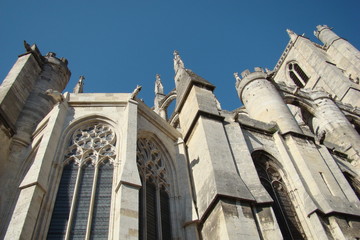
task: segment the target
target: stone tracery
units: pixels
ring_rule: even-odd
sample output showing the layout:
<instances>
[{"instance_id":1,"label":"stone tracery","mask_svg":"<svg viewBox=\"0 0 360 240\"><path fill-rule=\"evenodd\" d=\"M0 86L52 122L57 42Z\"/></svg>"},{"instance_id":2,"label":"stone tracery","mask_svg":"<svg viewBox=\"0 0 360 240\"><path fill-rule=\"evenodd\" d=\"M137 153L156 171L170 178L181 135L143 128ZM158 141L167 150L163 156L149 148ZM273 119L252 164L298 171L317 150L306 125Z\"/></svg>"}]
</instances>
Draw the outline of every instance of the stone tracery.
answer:
<instances>
[{"instance_id":1,"label":"stone tracery","mask_svg":"<svg viewBox=\"0 0 360 240\"><path fill-rule=\"evenodd\" d=\"M48 233L48 239L60 238L69 239L77 238L82 239L89 235L91 239L107 238L109 233L110 211L114 167L113 164L116 155L115 150L116 137L114 131L108 126L102 123L97 122L93 122L75 130L69 141L69 146L66 151L63 171L55 203ZM91 218L91 223L88 222Z\"/></svg>"},{"instance_id":2,"label":"stone tracery","mask_svg":"<svg viewBox=\"0 0 360 240\"><path fill-rule=\"evenodd\" d=\"M89 161L94 164L107 158L112 164L116 155L114 146L116 141L115 134L111 128L104 124L96 122L82 127L76 130L72 136L70 143L65 155L65 161L74 160L78 164Z\"/></svg>"},{"instance_id":3,"label":"stone tracery","mask_svg":"<svg viewBox=\"0 0 360 240\"><path fill-rule=\"evenodd\" d=\"M165 166L162 160L162 154L159 149L154 142L146 138L139 138L137 144L137 162L140 173L142 177L146 180L154 181L154 183L160 187L164 187L166 189L167 184L165 179L166 173Z\"/></svg>"}]
</instances>

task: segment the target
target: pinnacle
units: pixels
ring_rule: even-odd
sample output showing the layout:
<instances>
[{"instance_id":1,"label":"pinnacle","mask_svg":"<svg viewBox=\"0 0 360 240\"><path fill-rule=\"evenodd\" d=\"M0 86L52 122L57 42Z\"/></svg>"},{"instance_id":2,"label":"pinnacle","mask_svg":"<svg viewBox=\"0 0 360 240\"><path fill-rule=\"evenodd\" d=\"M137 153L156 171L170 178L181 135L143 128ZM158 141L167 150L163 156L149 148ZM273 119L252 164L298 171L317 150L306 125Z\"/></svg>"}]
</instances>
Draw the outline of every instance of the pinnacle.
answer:
<instances>
[{"instance_id":1,"label":"pinnacle","mask_svg":"<svg viewBox=\"0 0 360 240\"><path fill-rule=\"evenodd\" d=\"M289 36L292 41L295 41L298 36L295 32L289 29L286 30Z\"/></svg>"}]
</instances>

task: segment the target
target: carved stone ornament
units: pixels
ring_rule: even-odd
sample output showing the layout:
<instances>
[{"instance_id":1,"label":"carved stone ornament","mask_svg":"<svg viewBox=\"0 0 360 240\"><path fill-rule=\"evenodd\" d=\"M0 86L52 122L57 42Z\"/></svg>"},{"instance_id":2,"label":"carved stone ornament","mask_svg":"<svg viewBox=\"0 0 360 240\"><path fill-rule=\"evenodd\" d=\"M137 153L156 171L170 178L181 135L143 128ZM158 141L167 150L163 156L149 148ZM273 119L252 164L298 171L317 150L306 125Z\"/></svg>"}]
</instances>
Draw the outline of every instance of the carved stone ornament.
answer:
<instances>
[{"instance_id":1,"label":"carved stone ornament","mask_svg":"<svg viewBox=\"0 0 360 240\"><path fill-rule=\"evenodd\" d=\"M145 138L139 138L137 142L137 163L139 171L144 180L150 180L154 182L156 186L161 187L167 188L166 177L166 171L164 163L162 159L163 157L161 152L158 147L154 142L149 139Z\"/></svg>"},{"instance_id":2,"label":"carved stone ornament","mask_svg":"<svg viewBox=\"0 0 360 240\"><path fill-rule=\"evenodd\" d=\"M108 125L101 123L96 122L82 127L76 130L72 136L70 141L70 145L67 150L65 156L65 162L73 160L75 163L80 165L86 162L90 161L94 165L106 159L112 164L114 162L116 154L115 149L116 137L114 132Z\"/></svg>"}]
</instances>

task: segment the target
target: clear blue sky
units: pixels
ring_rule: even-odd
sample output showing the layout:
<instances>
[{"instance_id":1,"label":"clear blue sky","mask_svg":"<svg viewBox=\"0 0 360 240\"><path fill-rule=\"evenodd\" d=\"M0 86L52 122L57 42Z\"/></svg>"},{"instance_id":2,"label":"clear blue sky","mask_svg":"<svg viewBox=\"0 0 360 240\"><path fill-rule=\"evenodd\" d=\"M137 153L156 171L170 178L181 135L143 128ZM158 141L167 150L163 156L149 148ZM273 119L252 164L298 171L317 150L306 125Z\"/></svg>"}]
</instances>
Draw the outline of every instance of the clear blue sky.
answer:
<instances>
[{"instance_id":1,"label":"clear blue sky","mask_svg":"<svg viewBox=\"0 0 360 240\"><path fill-rule=\"evenodd\" d=\"M247 1L233 0L211 1L195 0L191 1L149 0L86 1L82 0L44 1L1 0L0 5L0 27L1 33L0 76L3 80L20 53L24 53L23 40L31 44L36 43L43 53L56 52L58 57L64 57L68 59L72 76L66 91L72 90L80 75L85 75L85 92L131 92L138 84L144 86L139 95L149 106L153 105L155 73L160 73L166 93L174 89L172 53L175 49L179 51L185 66L217 86L215 93L224 109L233 110L241 105L234 87L233 72L238 72L258 66L273 69L289 40L285 30L289 28L299 34L303 33L312 40L316 41L313 35L316 25L323 24L333 27L335 32L347 39L356 47L360 48L360 0L345 0L313 1L303 0Z\"/></svg>"}]
</instances>

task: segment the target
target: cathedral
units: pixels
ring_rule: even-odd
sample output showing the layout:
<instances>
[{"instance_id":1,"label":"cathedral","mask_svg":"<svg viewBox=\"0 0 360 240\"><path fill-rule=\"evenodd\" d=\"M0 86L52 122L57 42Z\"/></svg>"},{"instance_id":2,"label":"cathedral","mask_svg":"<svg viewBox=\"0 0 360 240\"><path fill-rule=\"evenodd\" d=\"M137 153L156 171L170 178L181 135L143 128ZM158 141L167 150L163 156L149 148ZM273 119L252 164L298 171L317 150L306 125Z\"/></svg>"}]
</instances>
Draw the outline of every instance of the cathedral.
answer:
<instances>
[{"instance_id":1,"label":"cathedral","mask_svg":"<svg viewBox=\"0 0 360 240\"><path fill-rule=\"evenodd\" d=\"M316 43L288 29L289 42L273 70L258 68L234 74L235 87L239 97L238 108L230 111L222 109L214 94L214 85L187 68L178 52L174 51L175 90L165 94L160 76L156 75L154 106L148 106L137 97L142 86L137 87L132 93L84 93L82 76L71 93L63 93L71 74L65 58L59 58L52 52L42 56L38 46L25 43L25 53L20 55L0 87L0 239L139 239L143 240L262 239L360 239L360 51L325 25L318 25L314 34L323 44ZM169 105L174 102L176 108L170 113Z\"/></svg>"}]
</instances>

